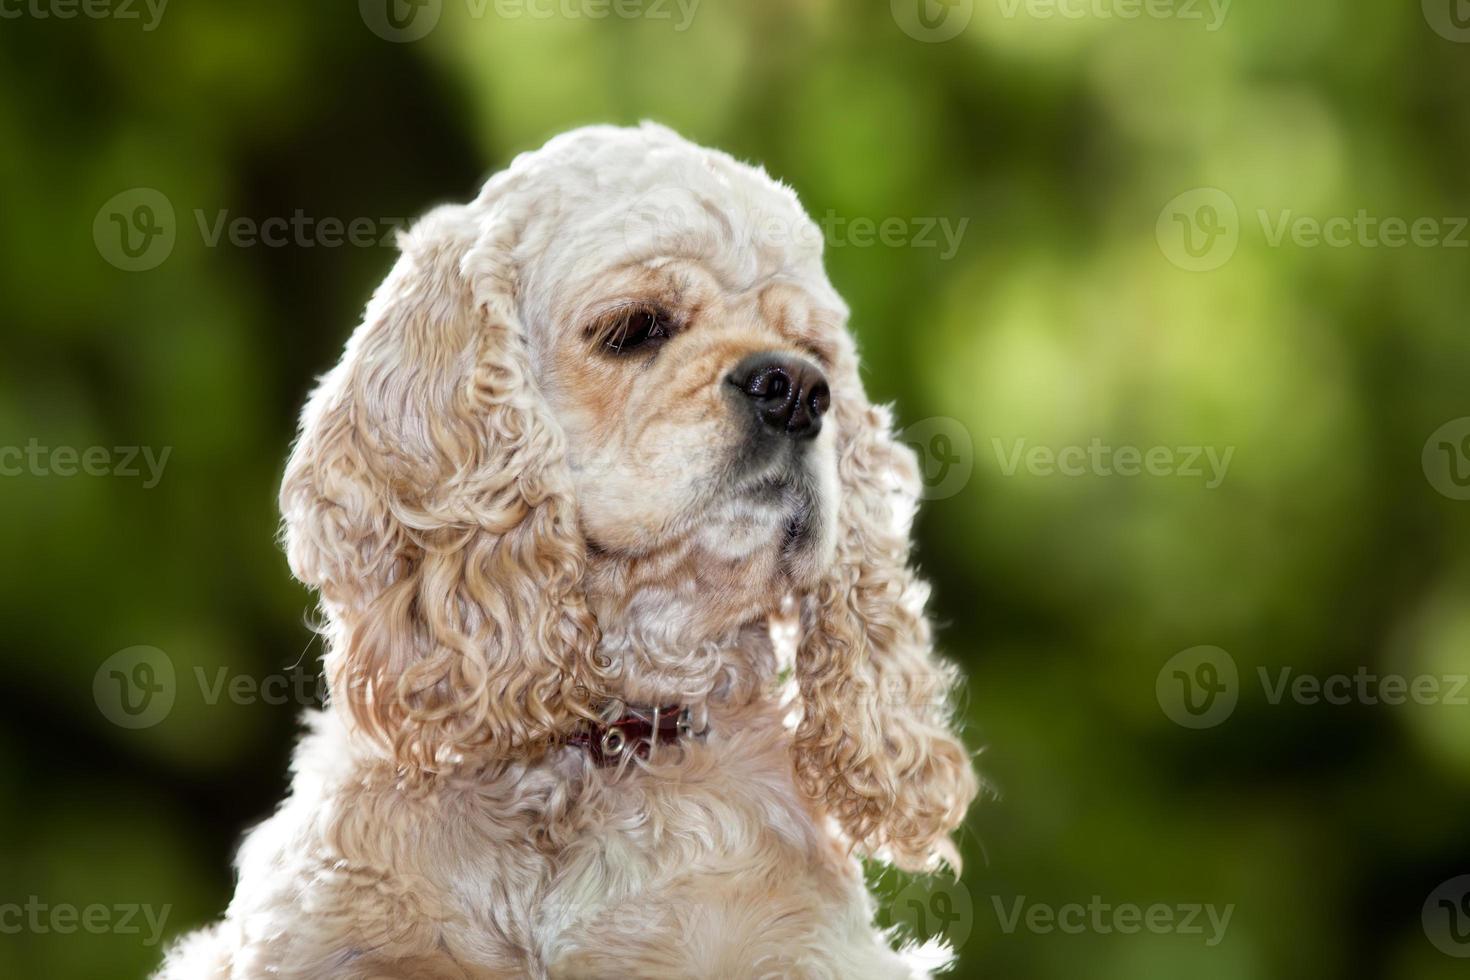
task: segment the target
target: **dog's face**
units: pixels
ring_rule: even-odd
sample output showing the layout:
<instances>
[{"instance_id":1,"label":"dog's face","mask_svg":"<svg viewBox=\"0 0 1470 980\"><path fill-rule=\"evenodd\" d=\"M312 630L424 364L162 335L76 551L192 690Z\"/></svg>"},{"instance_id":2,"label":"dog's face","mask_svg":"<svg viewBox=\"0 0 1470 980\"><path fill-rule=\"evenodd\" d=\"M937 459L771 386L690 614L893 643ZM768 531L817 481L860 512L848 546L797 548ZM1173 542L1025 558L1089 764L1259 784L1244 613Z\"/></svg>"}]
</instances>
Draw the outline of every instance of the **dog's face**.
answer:
<instances>
[{"instance_id":1,"label":"dog's face","mask_svg":"<svg viewBox=\"0 0 1470 980\"><path fill-rule=\"evenodd\" d=\"M784 283L745 293L726 286L696 262L671 262L664 266L613 273L562 323L548 353L554 385L547 390L553 413L565 431L583 531L597 564L620 563L636 576L640 601L647 603L650 589L702 597L703 611L741 617L795 587L811 585L831 557L836 499L833 426L823 424L833 396L820 357L788 319L806 325L813 315L808 298Z\"/></svg>"},{"instance_id":2,"label":"dog's face","mask_svg":"<svg viewBox=\"0 0 1470 980\"><path fill-rule=\"evenodd\" d=\"M784 594L813 585L832 558L837 519L836 438L829 376L842 350L844 313L822 279L813 289L801 279L814 273L777 248L766 251L764 264L734 278L729 259L750 246L720 222L688 224L684 208L664 211L660 239L684 248L648 254L643 241L616 248L621 236L594 223L630 224L613 209L562 235L563 241L609 243L566 263L571 279L558 276L545 310L527 314L545 398L567 441L567 458L592 566L605 587L590 589L600 619L694 617L692 632L707 636L771 609ZM807 220L794 210L784 220Z\"/></svg>"},{"instance_id":3,"label":"dog's face","mask_svg":"<svg viewBox=\"0 0 1470 980\"><path fill-rule=\"evenodd\" d=\"M832 396L822 365L831 361L790 319L806 327L814 316L809 300L796 288L781 283L744 294L726 286L697 263L671 262L659 268L613 273L572 312L552 344L554 386L547 393L569 440L569 457L588 543L601 552L641 557L687 539L707 560L747 565L759 583L771 586L775 567L808 579L821 556L829 555L835 484L832 426L822 427Z\"/></svg>"},{"instance_id":4,"label":"dog's face","mask_svg":"<svg viewBox=\"0 0 1470 980\"><path fill-rule=\"evenodd\" d=\"M603 628L640 628L649 619L669 634L672 620L689 619L687 634L711 636L773 609L784 595L812 587L834 557L838 500L835 401L844 395L836 374L854 354L845 327L847 312L822 270L820 235L792 194L759 171L655 128L559 139L516 165L528 171L523 190L534 202L520 234L519 307L541 391L567 442L567 458L594 586L588 590Z\"/></svg>"}]
</instances>

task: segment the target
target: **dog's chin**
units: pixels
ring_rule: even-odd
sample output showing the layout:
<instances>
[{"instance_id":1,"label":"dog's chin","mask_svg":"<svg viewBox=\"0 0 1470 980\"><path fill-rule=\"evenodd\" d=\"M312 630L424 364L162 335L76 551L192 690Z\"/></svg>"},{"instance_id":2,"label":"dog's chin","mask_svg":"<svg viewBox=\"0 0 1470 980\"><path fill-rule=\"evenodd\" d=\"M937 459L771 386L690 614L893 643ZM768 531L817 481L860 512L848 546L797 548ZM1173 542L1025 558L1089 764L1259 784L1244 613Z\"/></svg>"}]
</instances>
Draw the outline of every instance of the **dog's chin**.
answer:
<instances>
[{"instance_id":1,"label":"dog's chin","mask_svg":"<svg viewBox=\"0 0 1470 980\"><path fill-rule=\"evenodd\" d=\"M818 501L805 494L796 494L778 531L779 541L777 563L780 585L784 591L800 591L816 586L832 558L831 517Z\"/></svg>"},{"instance_id":2,"label":"dog's chin","mask_svg":"<svg viewBox=\"0 0 1470 980\"><path fill-rule=\"evenodd\" d=\"M773 549L774 563L759 562L774 571L775 579L771 585L784 591L809 587L815 584L832 556L832 517L817 483L803 467L794 466L777 470L736 488L733 495L738 510L759 512L762 521L767 522L768 548Z\"/></svg>"},{"instance_id":3,"label":"dog's chin","mask_svg":"<svg viewBox=\"0 0 1470 980\"><path fill-rule=\"evenodd\" d=\"M829 519L815 506L767 512L759 519L727 524L712 514L706 519L705 532L691 550L677 549L678 561L664 568L655 558L653 575L641 566L644 559L608 551L588 539L587 597L605 637L637 636L640 644L685 649L691 645L728 636L779 611L786 596L806 594L816 588L831 564Z\"/></svg>"}]
</instances>

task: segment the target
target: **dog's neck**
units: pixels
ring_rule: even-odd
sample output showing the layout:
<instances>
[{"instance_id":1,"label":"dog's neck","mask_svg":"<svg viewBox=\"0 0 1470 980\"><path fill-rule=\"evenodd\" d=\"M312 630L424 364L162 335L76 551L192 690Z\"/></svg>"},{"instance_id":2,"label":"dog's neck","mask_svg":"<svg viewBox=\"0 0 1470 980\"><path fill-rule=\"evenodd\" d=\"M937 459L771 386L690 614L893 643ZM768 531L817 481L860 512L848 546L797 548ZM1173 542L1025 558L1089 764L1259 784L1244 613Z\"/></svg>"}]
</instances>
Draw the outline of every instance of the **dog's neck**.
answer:
<instances>
[{"instance_id":1,"label":"dog's neck","mask_svg":"<svg viewBox=\"0 0 1470 980\"><path fill-rule=\"evenodd\" d=\"M790 614L795 600L781 600L785 590L755 576L741 577L735 570L675 549L675 556L653 554L639 558L599 551L590 554L584 584L586 599L602 633L597 654L608 673L605 696L641 705L695 704L705 701L746 702L771 686L783 668L790 665L792 653L773 641L772 622Z\"/></svg>"},{"instance_id":2,"label":"dog's neck","mask_svg":"<svg viewBox=\"0 0 1470 980\"><path fill-rule=\"evenodd\" d=\"M598 693L634 704L695 704L708 701L746 703L772 684L787 660L773 640L770 620L765 616L715 637L702 637L605 627L598 649L599 659L608 665L610 690Z\"/></svg>"}]
</instances>

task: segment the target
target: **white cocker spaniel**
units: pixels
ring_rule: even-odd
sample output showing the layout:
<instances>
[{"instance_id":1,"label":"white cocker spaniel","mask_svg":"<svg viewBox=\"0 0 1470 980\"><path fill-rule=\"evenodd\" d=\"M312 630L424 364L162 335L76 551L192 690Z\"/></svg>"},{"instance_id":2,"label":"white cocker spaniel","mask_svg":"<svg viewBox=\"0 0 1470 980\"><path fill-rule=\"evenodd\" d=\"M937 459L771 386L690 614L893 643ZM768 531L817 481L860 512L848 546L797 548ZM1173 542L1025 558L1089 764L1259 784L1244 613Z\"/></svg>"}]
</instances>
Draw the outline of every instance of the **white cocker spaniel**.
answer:
<instances>
[{"instance_id":1,"label":"white cocker spaniel","mask_svg":"<svg viewBox=\"0 0 1470 980\"><path fill-rule=\"evenodd\" d=\"M921 871L959 862L950 838L978 789L969 755L950 727L955 671L932 655L923 584L909 566L909 530L919 486L914 454L892 437L890 413L866 399L843 304L822 270L822 237L791 192L756 169L655 126L580 128L519 157L470 204L437 208L401 238L402 255L305 411L280 495L292 571L321 594L331 703L308 719L286 801L242 843L236 892L223 922L182 939L161 969L166 980L374 980L378 978L893 978L923 976L947 955L932 946L895 951L877 926L858 855Z\"/></svg>"}]
</instances>

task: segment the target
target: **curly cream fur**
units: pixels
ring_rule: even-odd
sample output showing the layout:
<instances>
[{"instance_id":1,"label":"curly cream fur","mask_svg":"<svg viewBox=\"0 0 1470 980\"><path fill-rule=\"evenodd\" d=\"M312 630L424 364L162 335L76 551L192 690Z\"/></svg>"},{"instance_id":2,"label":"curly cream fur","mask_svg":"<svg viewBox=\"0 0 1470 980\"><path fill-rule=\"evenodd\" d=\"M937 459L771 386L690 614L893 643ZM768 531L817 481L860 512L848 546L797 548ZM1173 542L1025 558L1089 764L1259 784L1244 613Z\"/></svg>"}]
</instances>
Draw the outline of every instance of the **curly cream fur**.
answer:
<instances>
[{"instance_id":1,"label":"curly cream fur","mask_svg":"<svg viewBox=\"0 0 1470 980\"><path fill-rule=\"evenodd\" d=\"M949 697L959 678L953 667L932 657L929 625L923 611L928 589L909 568L909 531L919 482L912 451L891 439L889 414L854 397L837 402L847 436L839 465L844 492L840 507L842 533L832 574L816 589L795 667L805 709L795 742L796 767L804 790L825 801L851 839L871 856L888 856L901 868L930 871L941 857L958 870L960 858L946 836L962 819L978 788L968 754L951 730ZM849 386L855 385L855 366L849 365Z\"/></svg>"},{"instance_id":2,"label":"curly cream fur","mask_svg":"<svg viewBox=\"0 0 1470 980\"><path fill-rule=\"evenodd\" d=\"M430 214L403 243L404 257L380 292L341 364L314 394L281 493L288 555L297 578L320 590L333 632L328 667L332 690L365 731L388 742L401 763L428 769L492 744L504 750L543 745L574 716L569 699L578 665L589 663L598 633L579 590L584 552L561 459L562 444L524 370L524 336L506 302L476 304L456 260L474 251L479 223L461 207Z\"/></svg>"},{"instance_id":3,"label":"curly cream fur","mask_svg":"<svg viewBox=\"0 0 1470 980\"><path fill-rule=\"evenodd\" d=\"M402 256L306 409L280 494L290 568L321 595L331 703L308 717L286 801L241 846L238 889L223 922L181 940L163 966L166 980L275 978L916 977L945 960L933 946L894 951L878 929L854 851L916 869L959 860L948 839L977 790L968 755L950 729L947 701L957 675L932 655L922 585L908 565L908 534L918 483L912 454L892 439L888 414L865 399L843 305L822 273L820 241L792 194L760 172L656 127L579 129L519 158L469 205L438 208L401 239ZM834 404L823 433L795 455L749 458L745 423L723 378L744 355L788 351L822 362ZM603 770L560 739L606 698L699 704L709 712L708 738L658 750L649 760ZM632 302L658 304L682 329L657 357L609 358L584 327ZM769 628L795 607L802 632L793 659ZM801 712L793 732L780 676L793 665Z\"/></svg>"}]
</instances>

